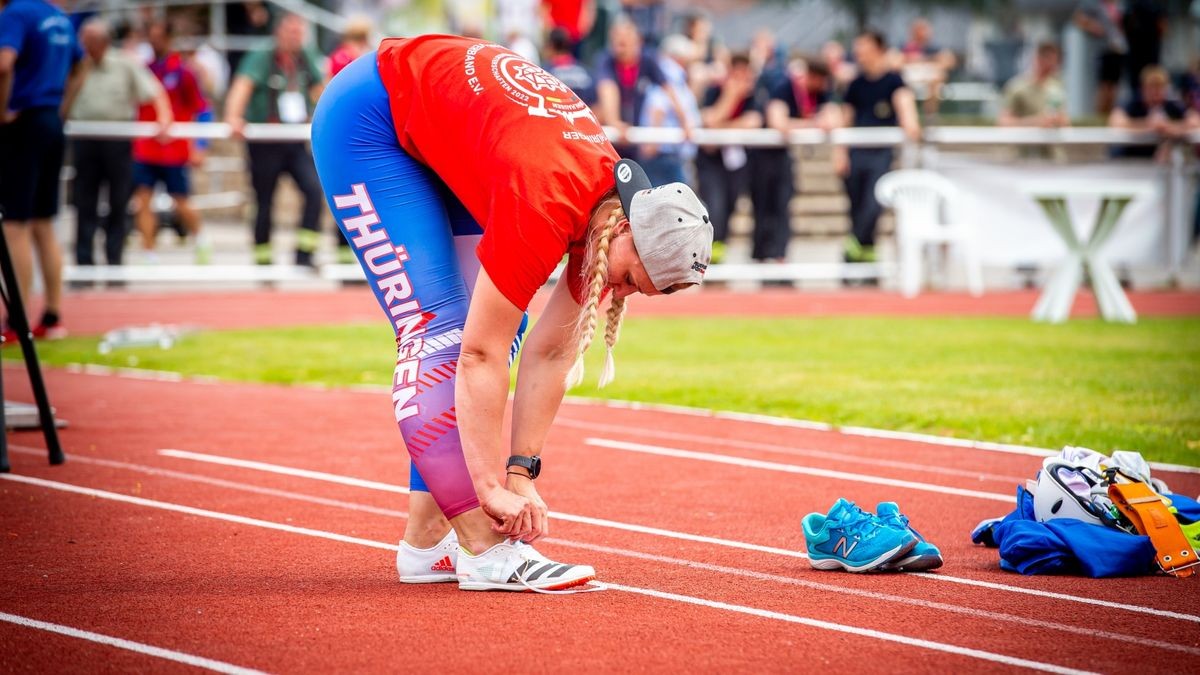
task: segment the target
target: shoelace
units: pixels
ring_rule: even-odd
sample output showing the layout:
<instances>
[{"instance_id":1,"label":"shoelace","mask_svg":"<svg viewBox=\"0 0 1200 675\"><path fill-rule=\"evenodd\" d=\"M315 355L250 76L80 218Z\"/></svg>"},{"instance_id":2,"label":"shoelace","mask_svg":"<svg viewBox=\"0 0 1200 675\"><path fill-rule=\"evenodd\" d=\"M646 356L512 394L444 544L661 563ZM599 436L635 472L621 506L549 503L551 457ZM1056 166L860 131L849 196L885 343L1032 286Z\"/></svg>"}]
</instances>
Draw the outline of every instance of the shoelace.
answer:
<instances>
[{"instance_id":1,"label":"shoelace","mask_svg":"<svg viewBox=\"0 0 1200 675\"><path fill-rule=\"evenodd\" d=\"M872 538L877 530L870 529L870 525L878 526L877 517L867 513L853 505L854 508L840 518L836 519L832 526L843 530L861 540Z\"/></svg>"}]
</instances>

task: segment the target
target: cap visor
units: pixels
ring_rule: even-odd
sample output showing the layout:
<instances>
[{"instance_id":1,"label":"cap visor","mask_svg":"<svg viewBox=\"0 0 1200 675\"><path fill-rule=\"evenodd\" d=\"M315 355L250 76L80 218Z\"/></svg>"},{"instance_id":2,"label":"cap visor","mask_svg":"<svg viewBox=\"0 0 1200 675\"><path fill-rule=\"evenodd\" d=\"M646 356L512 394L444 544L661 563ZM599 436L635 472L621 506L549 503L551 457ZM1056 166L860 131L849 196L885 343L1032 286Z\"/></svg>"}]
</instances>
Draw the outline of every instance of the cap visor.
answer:
<instances>
[{"instance_id":1,"label":"cap visor","mask_svg":"<svg viewBox=\"0 0 1200 675\"><path fill-rule=\"evenodd\" d=\"M631 202L636 193L653 187L645 171L636 162L624 158L614 165L614 175L618 192L626 217L630 215Z\"/></svg>"}]
</instances>

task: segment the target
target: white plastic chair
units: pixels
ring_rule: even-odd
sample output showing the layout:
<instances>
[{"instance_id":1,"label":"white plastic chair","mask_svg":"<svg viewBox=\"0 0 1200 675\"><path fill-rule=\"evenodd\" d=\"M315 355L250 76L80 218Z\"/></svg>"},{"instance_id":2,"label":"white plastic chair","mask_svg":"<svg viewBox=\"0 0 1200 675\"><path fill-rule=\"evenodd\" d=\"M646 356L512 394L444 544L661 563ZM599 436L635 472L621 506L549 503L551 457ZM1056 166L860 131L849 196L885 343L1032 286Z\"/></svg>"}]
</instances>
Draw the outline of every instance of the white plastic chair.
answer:
<instances>
[{"instance_id":1,"label":"white plastic chair","mask_svg":"<svg viewBox=\"0 0 1200 675\"><path fill-rule=\"evenodd\" d=\"M893 208L896 221L899 277L901 292L906 297L914 297L920 292L924 274L924 253L929 244L953 244L959 247L964 262L968 289L972 295L978 296L983 294L982 269L973 227L963 220L962 208L958 189L944 176L928 170L902 169L885 174L876 184L875 195L881 204ZM948 222L943 214L952 217Z\"/></svg>"}]
</instances>

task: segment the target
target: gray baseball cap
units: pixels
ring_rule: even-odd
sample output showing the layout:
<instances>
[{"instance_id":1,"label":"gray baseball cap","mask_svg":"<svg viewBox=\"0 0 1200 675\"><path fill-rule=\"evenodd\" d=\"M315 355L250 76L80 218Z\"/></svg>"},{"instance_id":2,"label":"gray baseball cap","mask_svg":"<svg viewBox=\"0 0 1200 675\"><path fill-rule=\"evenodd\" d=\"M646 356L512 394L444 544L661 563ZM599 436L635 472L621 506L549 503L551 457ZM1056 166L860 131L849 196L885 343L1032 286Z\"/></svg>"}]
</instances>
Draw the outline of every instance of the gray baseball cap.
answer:
<instances>
[{"instance_id":1,"label":"gray baseball cap","mask_svg":"<svg viewBox=\"0 0 1200 675\"><path fill-rule=\"evenodd\" d=\"M700 284L711 258L713 229L706 209L690 187L683 183L672 183L657 187L652 186L644 170L635 161L624 159L617 162L614 168L617 188L623 208L629 220L635 245L644 267L656 289L668 294L676 284Z\"/></svg>"}]
</instances>

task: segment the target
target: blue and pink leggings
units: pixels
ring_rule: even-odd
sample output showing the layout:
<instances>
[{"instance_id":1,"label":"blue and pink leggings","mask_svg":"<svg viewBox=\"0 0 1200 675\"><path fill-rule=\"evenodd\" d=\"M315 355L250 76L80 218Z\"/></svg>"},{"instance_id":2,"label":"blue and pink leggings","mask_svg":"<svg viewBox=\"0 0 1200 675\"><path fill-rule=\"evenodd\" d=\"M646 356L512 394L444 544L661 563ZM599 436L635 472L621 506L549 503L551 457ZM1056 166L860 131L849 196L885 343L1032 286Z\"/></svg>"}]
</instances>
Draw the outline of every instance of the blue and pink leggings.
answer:
<instances>
[{"instance_id":1,"label":"blue and pink leggings","mask_svg":"<svg viewBox=\"0 0 1200 675\"><path fill-rule=\"evenodd\" d=\"M470 297L480 265L474 252L483 231L458 200L431 171L408 155L398 143L387 94L379 75L374 51L346 66L329 84L316 107L312 125L312 148L318 175L332 212L360 262L368 282L396 333L397 359L393 377L392 404L398 426L412 461L411 490L428 491L448 519L479 506L463 455L455 409L455 374ZM527 325L526 316L513 343L510 358L516 356Z\"/></svg>"}]
</instances>

